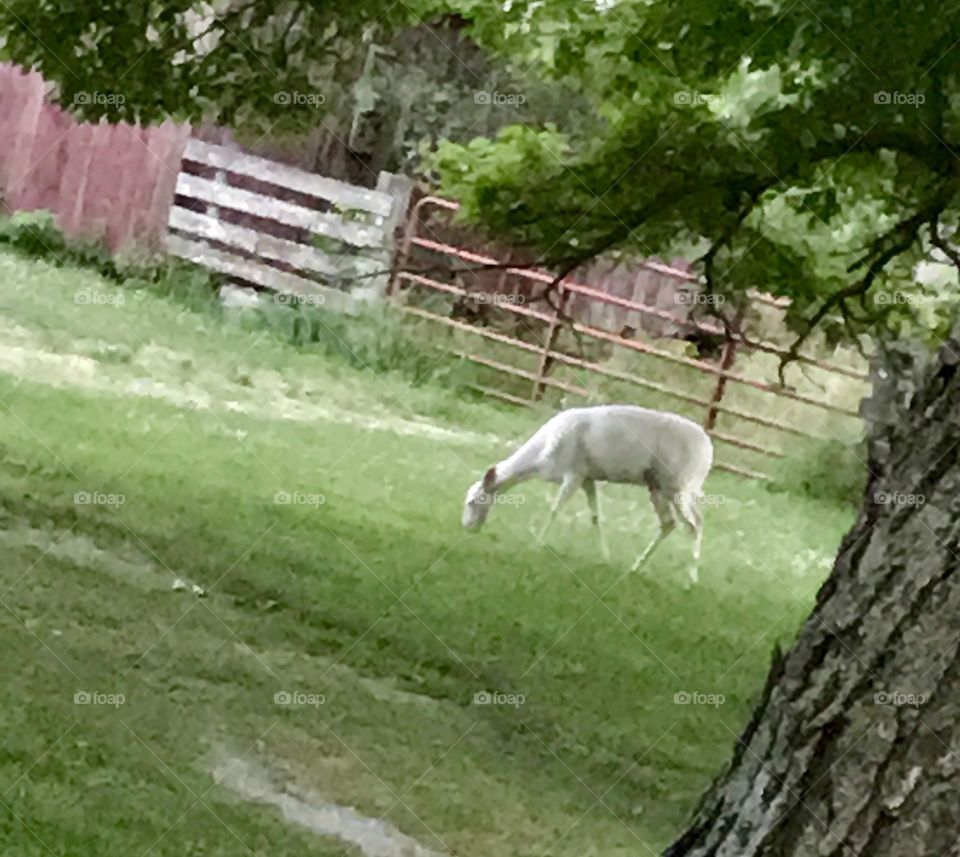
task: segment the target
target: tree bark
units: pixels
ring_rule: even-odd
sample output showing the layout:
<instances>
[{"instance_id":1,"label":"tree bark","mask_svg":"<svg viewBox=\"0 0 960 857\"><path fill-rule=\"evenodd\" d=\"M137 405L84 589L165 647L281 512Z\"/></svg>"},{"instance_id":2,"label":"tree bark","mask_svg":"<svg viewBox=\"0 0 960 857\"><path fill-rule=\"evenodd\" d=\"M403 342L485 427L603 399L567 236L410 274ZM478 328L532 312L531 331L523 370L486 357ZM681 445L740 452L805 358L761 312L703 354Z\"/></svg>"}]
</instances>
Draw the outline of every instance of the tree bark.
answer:
<instances>
[{"instance_id":1,"label":"tree bark","mask_svg":"<svg viewBox=\"0 0 960 857\"><path fill-rule=\"evenodd\" d=\"M874 392L861 409L868 426L868 484L858 520L843 541L833 569L791 651L775 659L754 715L736 744L730 764L704 797L689 829L664 853L666 857L942 857L960 854L960 596L960 388L960 345L953 339L935 355L904 343L886 346L873 369Z\"/></svg>"}]
</instances>

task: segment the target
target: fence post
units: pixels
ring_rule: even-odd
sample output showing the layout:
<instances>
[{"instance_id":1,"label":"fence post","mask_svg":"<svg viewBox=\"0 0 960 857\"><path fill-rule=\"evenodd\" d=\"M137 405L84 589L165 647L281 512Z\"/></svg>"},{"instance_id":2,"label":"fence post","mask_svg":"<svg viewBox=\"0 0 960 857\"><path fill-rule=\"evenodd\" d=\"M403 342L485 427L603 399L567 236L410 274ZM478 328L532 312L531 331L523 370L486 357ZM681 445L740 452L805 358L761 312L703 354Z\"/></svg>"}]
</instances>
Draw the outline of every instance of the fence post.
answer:
<instances>
[{"instance_id":1,"label":"fence post","mask_svg":"<svg viewBox=\"0 0 960 857\"><path fill-rule=\"evenodd\" d=\"M396 294L399 283L399 273L406 265L409 260L414 238L417 234L417 223L422 199L410 207L408 194L407 203L404 207L404 214L403 235L398 248L396 246L390 260L391 271L386 293L390 298Z\"/></svg>"},{"instance_id":2,"label":"fence post","mask_svg":"<svg viewBox=\"0 0 960 857\"><path fill-rule=\"evenodd\" d=\"M725 393L727 378L725 374L719 376L711 399L711 403L706 416L704 427L707 431L712 431L715 427L719 412L719 406ZM729 332L724 344L719 368L725 373L730 371L734 364L736 357L737 344L735 340L729 337ZM733 323L734 330L739 331L744 315L742 308L737 314Z\"/></svg>"},{"instance_id":3,"label":"fence post","mask_svg":"<svg viewBox=\"0 0 960 857\"><path fill-rule=\"evenodd\" d=\"M395 233L399 227L407 218L410 199L414 182L406 176L382 171L378 176L376 190L389 194L393 199L390 213L383 221L382 225L384 232L384 246L378 256L384 267L392 272L401 258L404 258L409 251L409 246L406 235L399 254L396 253ZM394 286L394 276L389 272L376 278L370 288L358 290L358 297L376 297L391 296Z\"/></svg>"},{"instance_id":4,"label":"fence post","mask_svg":"<svg viewBox=\"0 0 960 857\"><path fill-rule=\"evenodd\" d=\"M564 309L567 296L562 279L557 287L557 308L554 309L547 333L532 392L532 400L537 402L541 399L546 388L545 380L550 364L550 355L554 347L559 330L559 310Z\"/></svg>"}]
</instances>

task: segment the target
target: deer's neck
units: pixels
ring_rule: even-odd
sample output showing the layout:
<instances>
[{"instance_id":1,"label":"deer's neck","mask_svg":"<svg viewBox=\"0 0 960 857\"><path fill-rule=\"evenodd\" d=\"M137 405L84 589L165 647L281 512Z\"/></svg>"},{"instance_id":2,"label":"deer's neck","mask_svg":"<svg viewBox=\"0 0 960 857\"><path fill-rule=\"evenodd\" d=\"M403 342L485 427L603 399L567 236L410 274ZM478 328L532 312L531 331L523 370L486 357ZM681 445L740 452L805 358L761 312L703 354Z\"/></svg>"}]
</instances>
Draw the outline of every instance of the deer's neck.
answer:
<instances>
[{"instance_id":1,"label":"deer's neck","mask_svg":"<svg viewBox=\"0 0 960 857\"><path fill-rule=\"evenodd\" d=\"M498 463L495 467L496 478L495 483L495 490L500 491L506 490L514 485L532 478L536 475L542 445L536 437L526 443L510 456Z\"/></svg>"}]
</instances>

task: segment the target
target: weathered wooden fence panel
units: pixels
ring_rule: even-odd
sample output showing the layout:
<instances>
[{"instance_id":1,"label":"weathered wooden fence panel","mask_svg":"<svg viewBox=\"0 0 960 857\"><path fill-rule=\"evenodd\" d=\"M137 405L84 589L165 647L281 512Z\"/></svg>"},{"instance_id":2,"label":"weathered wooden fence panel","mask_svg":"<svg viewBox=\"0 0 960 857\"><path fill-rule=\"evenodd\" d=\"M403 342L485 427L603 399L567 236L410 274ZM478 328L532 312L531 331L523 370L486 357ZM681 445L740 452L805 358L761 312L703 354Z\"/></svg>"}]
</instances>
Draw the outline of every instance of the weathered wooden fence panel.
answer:
<instances>
[{"instance_id":1,"label":"weathered wooden fence panel","mask_svg":"<svg viewBox=\"0 0 960 857\"><path fill-rule=\"evenodd\" d=\"M7 212L48 209L55 215L60 228L71 237L104 240L112 251L134 246L148 250L163 238L179 172L182 153L191 128L169 122L145 129L126 124L81 123L48 99L48 86L40 75L6 63L0 65L0 189Z\"/></svg>"},{"instance_id":2,"label":"weathered wooden fence panel","mask_svg":"<svg viewBox=\"0 0 960 857\"><path fill-rule=\"evenodd\" d=\"M169 211L170 234L164 243L167 251L252 285L345 311L353 311L360 302L382 295L386 288L396 222L405 215L408 188L390 192L354 186L218 144L191 139L184 150L184 167L176 182L176 203ZM384 186L391 182L389 176L381 179Z\"/></svg>"},{"instance_id":3,"label":"weathered wooden fence panel","mask_svg":"<svg viewBox=\"0 0 960 857\"><path fill-rule=\"evenodd\" d=\"M221 170L246 176L266 182L296 189L306 194L330 201L347 208L363 210L384 218L390 215L392 208L392 198L381 192L349 184L238 150L195 140L188 145L188 157Z\"/></svg>"}]
</instances>

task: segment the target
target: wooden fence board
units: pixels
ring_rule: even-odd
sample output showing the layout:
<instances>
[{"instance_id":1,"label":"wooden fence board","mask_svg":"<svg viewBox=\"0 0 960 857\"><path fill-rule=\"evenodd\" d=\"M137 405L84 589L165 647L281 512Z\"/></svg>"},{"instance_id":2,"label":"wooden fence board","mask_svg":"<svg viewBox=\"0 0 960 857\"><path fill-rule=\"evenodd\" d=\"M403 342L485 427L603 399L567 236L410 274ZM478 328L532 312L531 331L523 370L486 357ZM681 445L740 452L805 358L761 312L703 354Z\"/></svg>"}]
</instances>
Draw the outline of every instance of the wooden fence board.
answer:
<instances>
[{"instance_id":1,"label":"wooden fence board","mask_svg":"<svg viewBox=\"0 0 960 857\"><path fill-rule=\"evenodd\" d=\"M64 144L72 121L68 115L57 109L40 110L37 120L30 156L29 174L19 186L16 201L17 207L23 210L53 209L59 197L58 189L65 155Z\"/></svg>"},{"instance_id":2,"label":"wooden fence board","mask_svg":"<svg viewBox=\"0 0 960 857\"><path fill-rule=\"evenodd\" d=\"M312 271L328 277L335 277L346 267L334 258L316 248L259 232L253 229L221 221L211 216L175 206L170 210L169 227L191 233L206 239L221 242L259 256L285 262L304 271ZM348 257L352 268L358 273L369 273L381 267L377 261L360 257Z\"/></svg>"},{"instance_id":3,"label":"wooden fence board","mask_svg":"<svg viewBox=\"0 0 960 857\"><path fill-rule=\"evenodd\" d=\"M144 222L137 233L152 241L159 241L165 236L169 211L174 202L175 191L181 165L181 156L190 137L191 130L189 126L176 124L168 120L158 127L152 129L148 151L151 156L147 163L152 171L152 178L149 185L152 189L149 206L144 211Z\"/></svg>"},{"instance_id":4,"label":"wooden fence board","mask_svg":"<svg viewBox=\"0 0 960 857\"><path fill-rule=\"evenodd\" d=\"M290 188L302 193L323 198L345 208L363 210L385 219L391 214L393 199L388 194L352 185L229 148L191 139L186 146L184 158L280 186Z\"/></svg>"},{"instance_id":5,"label":"wooden fence board","mask_svg":"<svg viewBox=\"0 0 960 857\"><path fill-rule=\"evenodd\" d=\"M116 178L111 159L113 148L113 127L103 120L95 125L89 142L90 154L87 180L80 219L83 237L98 241L106 239L111 211L111 203L112 191ZM104 169L104 164L111 164L111 169Z\"/></svg>"},{"instance_id":6,"label":"wooden fence board","mask_svg":"<svg viewBox=\"0 0 960 857\"><path fill-rule=\"evenodd\" d=\"M20 79L21 96L10 137L10 150L5 166L6 174L3 183L7 206L15 210L20 207L19 201L30 192L27 183L31 169L33 145L41 112L43 108L44 94L42 79L36 73L28 73Z\"/></svg>"},{"instance_id":7,"label":"wooden fence board","mask_svg":"<svg viewBox=\"0 0 960 857\"><path fill-rule=\"evenodd\" d=\"M12 140L13 134L14 122L18 121L19 113L18 107L21 94L20 88L16 82L19 72L16 68L8 64L0 64L0 140L7 141ZM3 144L0 148L0 191L2 191L6 180L6 163L12 152L12 146Z\"/></svg>"},{"instance_id":8,"label":"wooden fence board","mask_svg":"<svg viewBox=\"0 0 960 857\"><path fill-rule=\"evenodd\" d=\"M336 310L351 311L354 307L354 301L349 295L323 286L311 280L272 268L253 260L249 260L211 247L206 244L169 234L162 243L168 252L214 271L234 277L283 293L323 299L316 302Z\"/></svg>"},{"instance_id":9,"label":"wooden fence board","mask_svg":"<svg viewBox=\"0 0 960 857\"><path fill-rule=\"evenodd\" d=\"M330 238L363 247L376 247L381 245L384 239L384 233L381 227L344 221L338 216L312 210L261 194L181 172L177 182L176 193L190 198L236 210L321 234Z\"/></svg>"},{"instance_id":10,"label":"wooden fence board","mask_svg":"<svg viewBox=\"0 0 960 857\"><path fill-rule=\"evenodd\" d=\"M56 208L58 224L65 234L75 236L83 232L83 211L93 152L92 142L94 126L88 123L74 124L69 133L69 140L60 185L59 201Z\"/></svg>"},{"instance_id":11,"label":"wooden fence board","mask_svg":"<svg viewBox=\"0 0 960 857\"><path fill-rule=\"evenodd\" d=\"M152 211L152 199L157 185L165 183L169 189L167 209L172 202L172 191L178 170L178 164L171 167L165 162L162 147L157 146L166 140L166 125L141 130L139 156L136 166L128 175L127 212L128 230L118 246L123 247L141 243L148 252L164 234L165 223L157 224L157 217L163 215Z\"/></svg>"},{"instance_id":12,"label":"wooden fence board","mask_svg":"<svg viewBox=\"0 0 960 857\"><path fill-rule=\"evenodd\" d=\"M107 239L109 246L119 249L127 245L132 237L132 220L133 216L132 203L136 187L140 180L140 171L144 162L145 131L135 126L122 124L114 126L112 141L114 151L115 179L108 199L112 215L107 221Z\"/></svg>"}]
</instances>

